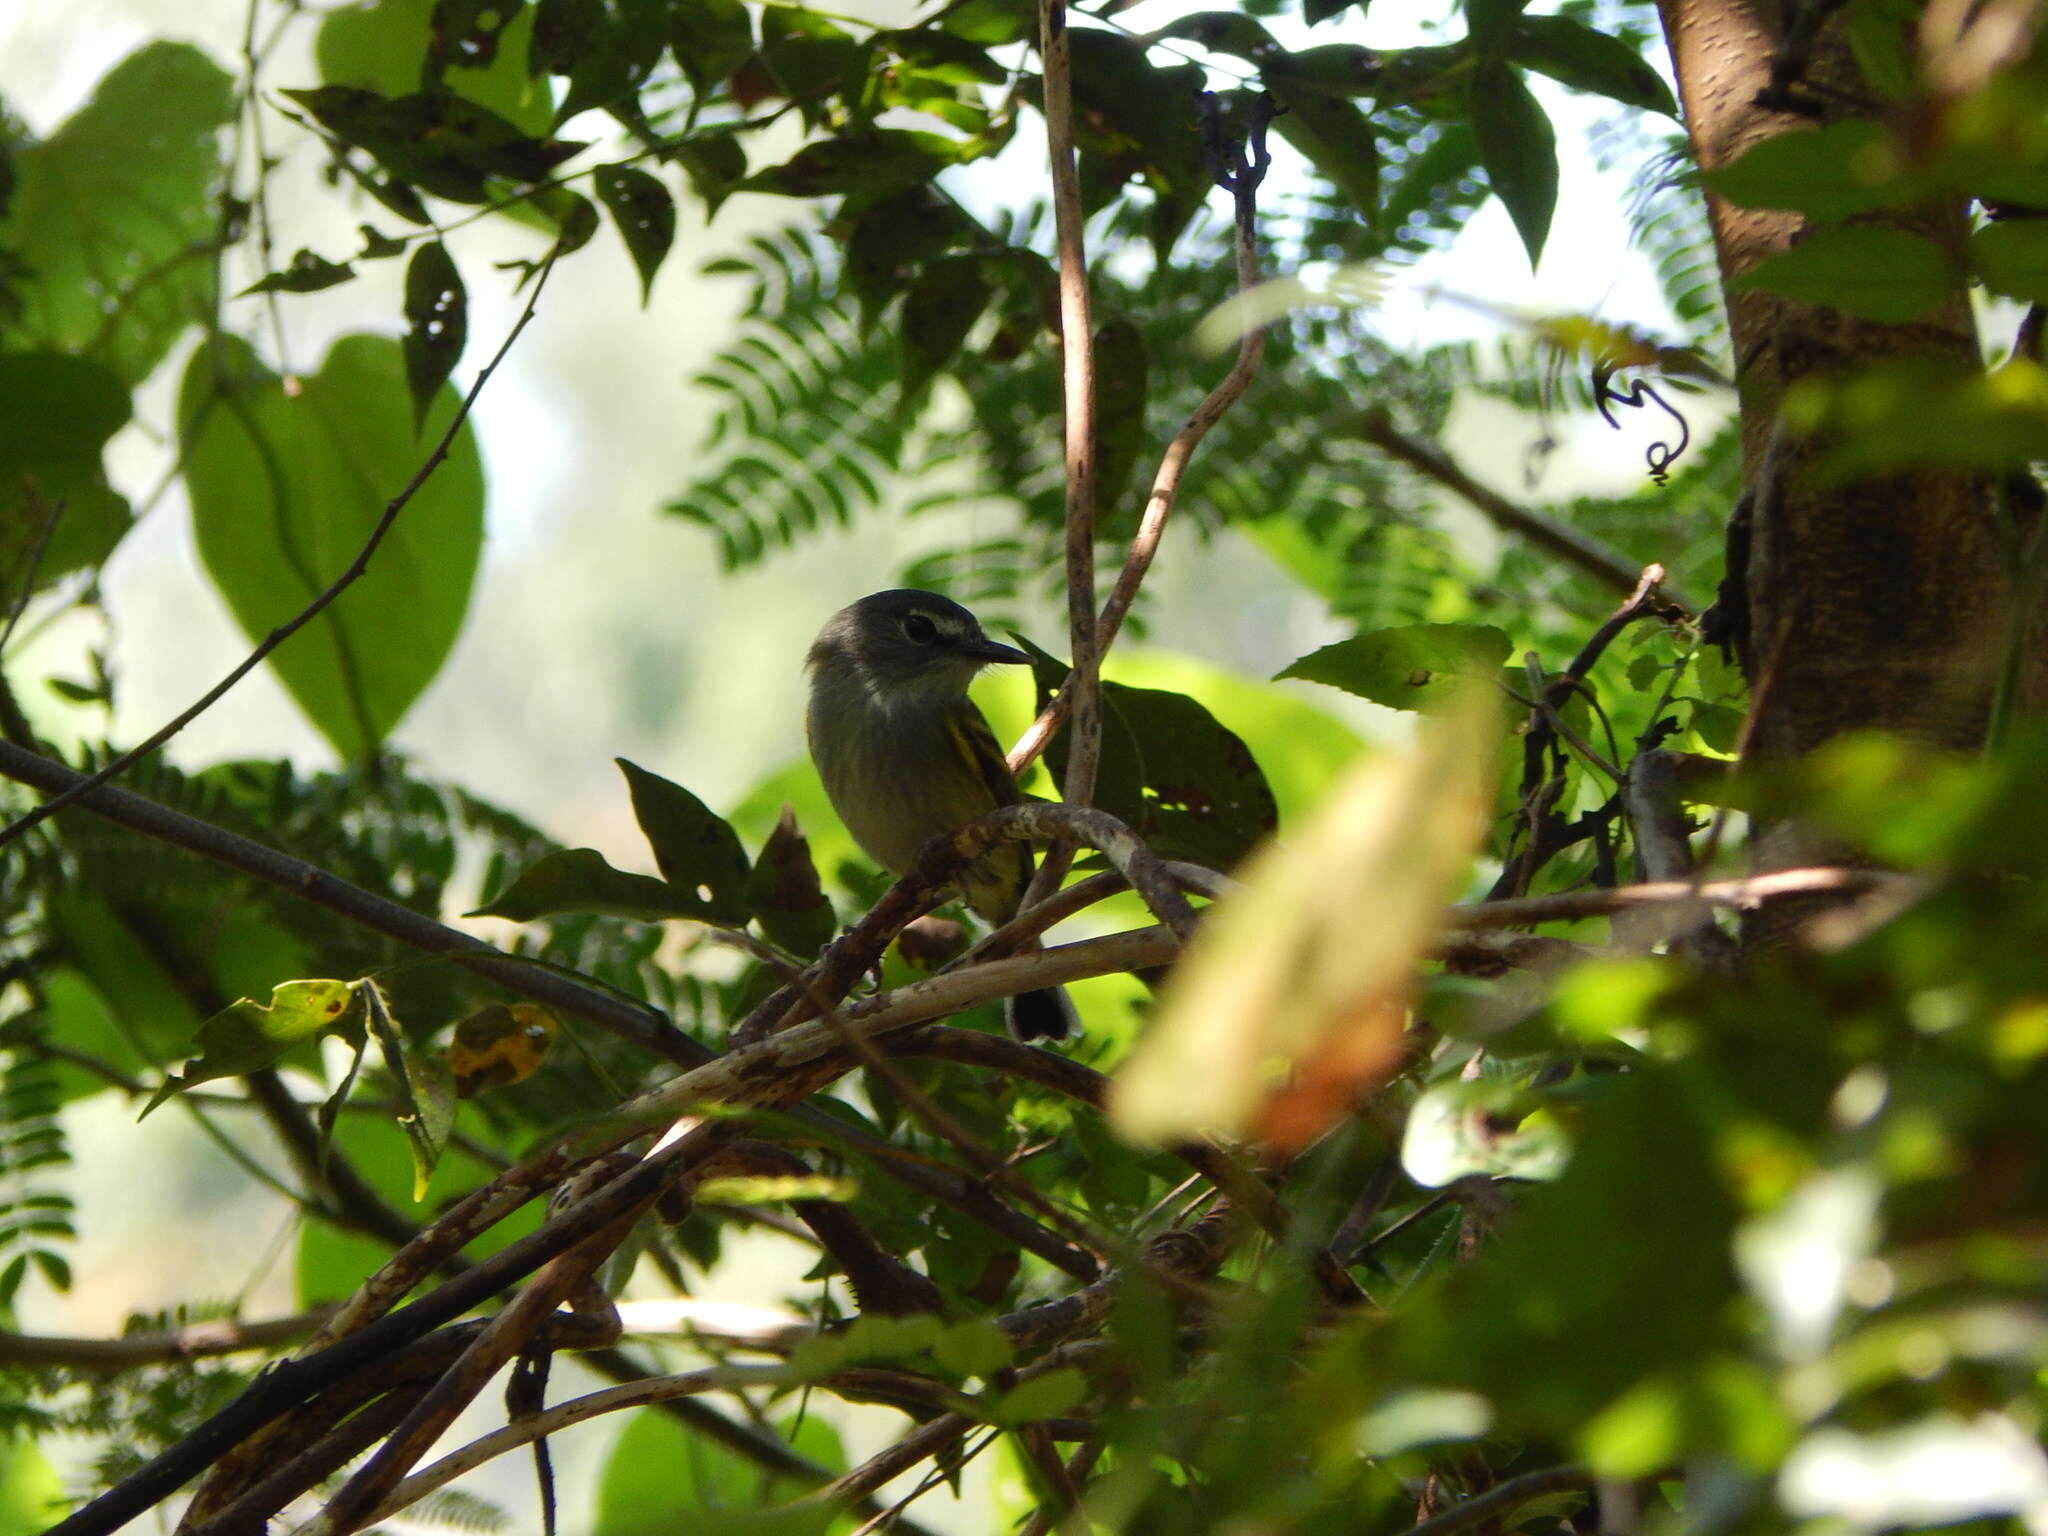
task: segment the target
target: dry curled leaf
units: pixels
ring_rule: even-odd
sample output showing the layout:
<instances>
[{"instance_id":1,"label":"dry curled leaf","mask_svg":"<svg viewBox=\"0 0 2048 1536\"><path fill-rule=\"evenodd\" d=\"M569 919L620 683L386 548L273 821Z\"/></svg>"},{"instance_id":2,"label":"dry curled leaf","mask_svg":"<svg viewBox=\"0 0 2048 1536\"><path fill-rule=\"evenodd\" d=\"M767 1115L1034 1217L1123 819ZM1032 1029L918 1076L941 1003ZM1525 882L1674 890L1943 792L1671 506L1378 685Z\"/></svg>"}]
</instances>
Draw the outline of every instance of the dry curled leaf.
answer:
<instances>
[{"instance_id":1,"label":"dry curled leaf","mask_svg":"<svg viewBox=\"0 0 2048 1536\"><path fill-rule=\"evenodd\" d=\"M1305 826L1256 854L1243 871L1244 889L1215 906L1166 989L1157 1023L1116 1079L1111 1112L1126 1135L1151 1143L1212 1134L1248 1135L1285 1154L1315 1138L1398 1065L1408 1004L1422 958L1484 830L1497 729L1490 703L1479 698L1427 724L1410 747L1373 756L1347 774Z\"/></svg>"}]
</instances>

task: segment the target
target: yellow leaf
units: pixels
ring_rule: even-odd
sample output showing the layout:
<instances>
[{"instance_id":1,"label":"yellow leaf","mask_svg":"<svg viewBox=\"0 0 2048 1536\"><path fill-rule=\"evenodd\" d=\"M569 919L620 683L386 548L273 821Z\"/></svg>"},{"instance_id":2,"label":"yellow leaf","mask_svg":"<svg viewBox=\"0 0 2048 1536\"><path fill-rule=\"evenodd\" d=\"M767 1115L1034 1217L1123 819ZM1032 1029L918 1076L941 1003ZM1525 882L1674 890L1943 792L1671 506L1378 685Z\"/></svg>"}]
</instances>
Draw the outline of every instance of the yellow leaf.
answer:
<instances>
[{"instance_id":1,"label":"yellow leaf","mask_svg":"<svg viewBox=\"0 0 2048 1536\"><path fill-rule=\"evenodd\" d=\"M526 1003L487 1006L457 1024L448 1059L458 1097L467 1098L489 1088L520 1081L536 1072L543 1061L557 1024L552 1014L544 1007Z\"/></svg>"},{"instance_id":2,"label":"yellow leaf","mask_svg":"<svg viewBox=\"0 0 2048 1536\"><path fill-rule=\"evenodd\" d=\"M1497 711L1477 695L1469 705L1427 722L1411 747L1370 757L1343 777L1320 808L1282 844L1267 845L1243 867L1244 889L1215 905L1168 984L1157 1022L1116 1078L1110 1108L1121 1131L1139 1141L1161 1142L1208 1134L1253 1135L1282 1152L1304 1146L1396 1067L1416 971L1480 839L1491 802Z\"/></svg>"}]
</instances>

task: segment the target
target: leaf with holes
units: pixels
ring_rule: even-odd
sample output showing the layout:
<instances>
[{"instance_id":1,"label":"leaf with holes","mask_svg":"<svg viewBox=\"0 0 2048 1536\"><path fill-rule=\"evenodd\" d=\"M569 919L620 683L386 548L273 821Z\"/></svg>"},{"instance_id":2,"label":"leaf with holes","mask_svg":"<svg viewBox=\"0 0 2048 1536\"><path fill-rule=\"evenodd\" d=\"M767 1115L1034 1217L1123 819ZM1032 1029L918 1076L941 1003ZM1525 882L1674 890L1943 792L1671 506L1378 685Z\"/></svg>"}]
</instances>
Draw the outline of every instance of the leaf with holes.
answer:
<instances>
[{"instance_id":1,"label":"leaf with holes","mask_svg":"<svg viewBox=\"0 0 2048 1536\"><path fill-rule=\"evenodd\" d=\"M1294 662L1275 676L1327 684L1389 708L1439 713L1475 691L1491 690L1513 647L1508 636L1498 628L1482 625L1418 624L1374 631L1329 645Z\"/></svg>"},{"instance_id":2,"label":"leaf with holes","mask_svg":"<svg viewBox=\"0 0 2048 1536\"><path fill-rule=\"evenodd\" d=\"M489 200L496 179L528 184L542 179L585 146L579 142L531 137L502 116L450 91L412 93L390 98L356 87L334 85L280 93L302 107L331 135L370 154L401 183L452 201L474 205Z\"/></svg>"},{"instance_id":3,"label":"leaf with holes","mask_svg":"<svg viewBox=\"0 0 2048 1536\"><path fill-rule=\"evenodd\" d=\"M408 389L412 397L416 429L422 423L438 391L450 377L467 341L466 293L459 272L442 244L438 241L422 245L408 265L403 308L409 329L402 341Z\"/></svg>"},{"instance_id":4,"label":"leaf with holes","mask_svg":"<svg viewBox=\"0 0 2048 1536\"><path fill-rule=\"evenodd\" d=\"M623 758L615 759L627 779L636 819L651 848L664 878L679 896L697 903L705 920L727 926L740 926L747 920L746 895L750 864L736 833L688 790Z\"/></svg>"},{"instance_id":5,"label":"leaf with holes","mask_svg":"<svg viewBox=\"0 0 2048 1536\"><path fill-rule=\"evenodd\" d=\"M196 1039L200 1053L178 1074L166 1079L137 1118L145 1117L173 1095L206 1081L249 1073L273 1064L294 1046L324 1034L362 1029L362 1011L356 983L333 980L301 980L278 984L268 1005L244 997L200 1025Z\"/></svg>"},{"instance_id":6,"label":"leaf with holes","mask_svg":"<svg viewBox=\"0 0 2048 1536\"><path fill-rule=\"evenodd\" d=\"M238 293L236 297L272 292L313 292L336 286L353 278L356 274L349 263L331 261L310 250L301 248L285 269L268 274Z\"/></svg>"},{"instance_id":7,"label":"leaf with holes","mask_svg":"<svg viewBox=\"0 0 2048 1536\"><path fill-rule=\"evenodd\" d=\"M180 446L197 550L208 575L252 641L296 617L350 566L420 458L399 342L380 337L350 336L337 341L319 367L288 389L239 338L224 336L196 351L185 372L179 400ZM466 423L448 453L389 528L362 575L268 661L298 706L345 760L358 761L378 747L439 670L461 629L483 542L483 477L475 437ZM424 423L428 438L444 431L459 402L444 385Z\"/></svg>"},{"instance_id":8,"label":"leaf with holes","mask_svg":"<svg viewBox=\"0 0 2048 1536\"><path fill-rule=\"evenodd\" d=\"M638 168L622 165L607 165L597 168L595 182L598 197L615 222L641 277L644 307L655 275L673 243L678 220L673 199L661 180Z\"/></svg>"}]
</instances>

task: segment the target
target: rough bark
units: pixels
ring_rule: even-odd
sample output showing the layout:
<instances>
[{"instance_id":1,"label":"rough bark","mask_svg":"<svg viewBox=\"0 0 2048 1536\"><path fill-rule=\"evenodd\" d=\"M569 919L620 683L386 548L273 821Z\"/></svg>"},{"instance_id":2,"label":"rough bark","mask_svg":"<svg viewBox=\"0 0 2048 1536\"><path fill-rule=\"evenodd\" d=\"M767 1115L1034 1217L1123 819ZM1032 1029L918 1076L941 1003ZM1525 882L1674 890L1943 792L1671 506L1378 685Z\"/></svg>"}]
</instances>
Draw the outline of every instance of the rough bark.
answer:
<instances>
[{"instance_id":1,"label":"rough bark","mask_svg":"<svg viewBox=\"0 0 2048 1536\"><path fill-rule=\"evenodd\" d=\"M1753 690L1748 755L1764 761L1796 757L1849 730L1880 728L1963 751L1982 741L1993 671L2012 609L2011 568L1988 475L1932 471L1843 484L1812 473L1829 444L1780 432L1778 402L1795 381L1908 358L1974 369L1982 354L1961 280L1940 309L1911 325L1881 325L1833 309L1749 291L1727 295L1741 403L1748 538L1731 543L1731 576L1748 602L1747 635L1737 636ZM1764 138L1883 110L1861 79L1839 33L1840 11L1786 51L1782 24L1826 0L1659 0L1694 153L1705 171L1723 166ZM1709 193L1709 213L1724 285L1801 239L1808 222L1797 213L1739 208ZM1966 208L1953 201L1862 218L1906 228L1958 250L1966 233ZM1773 828L1756 851L1761 865L1774 868L1819 853L1793 830ZM1797 111L1772 89L1775 59L1781 87L1796 72Z\"/></svg>"}]
</instances>

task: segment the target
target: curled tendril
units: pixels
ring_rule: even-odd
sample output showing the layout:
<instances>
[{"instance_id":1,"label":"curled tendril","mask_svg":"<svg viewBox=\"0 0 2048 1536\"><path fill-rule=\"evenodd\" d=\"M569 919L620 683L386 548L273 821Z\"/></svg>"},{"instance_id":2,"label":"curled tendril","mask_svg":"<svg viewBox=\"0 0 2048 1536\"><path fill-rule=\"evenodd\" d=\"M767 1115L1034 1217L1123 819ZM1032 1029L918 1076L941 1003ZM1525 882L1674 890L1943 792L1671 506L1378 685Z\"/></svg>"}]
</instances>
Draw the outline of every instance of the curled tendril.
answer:
<instances>
[{"instance_id":1,"label":"curled tendril","mask_svg":"<svg viewBox=\"0 0 2048 1536\"><path fill-rule=\"evenodd\" d=\"M1631 381L1626 391L1618 391L1611 386L1612 369L1596 367L1593 374L1594 404L1610 427L1620 431L1620 424L1610 409L1610 404L1641 408L1654 404L1666 412L1677 424L1679 436L1675 445L1658 439L1645 450L1648 474L1660 488L1667 484L1671 469L1691 444L1689 422L1653 385L1641 379Z\"/></svg>"}]
</instances>

